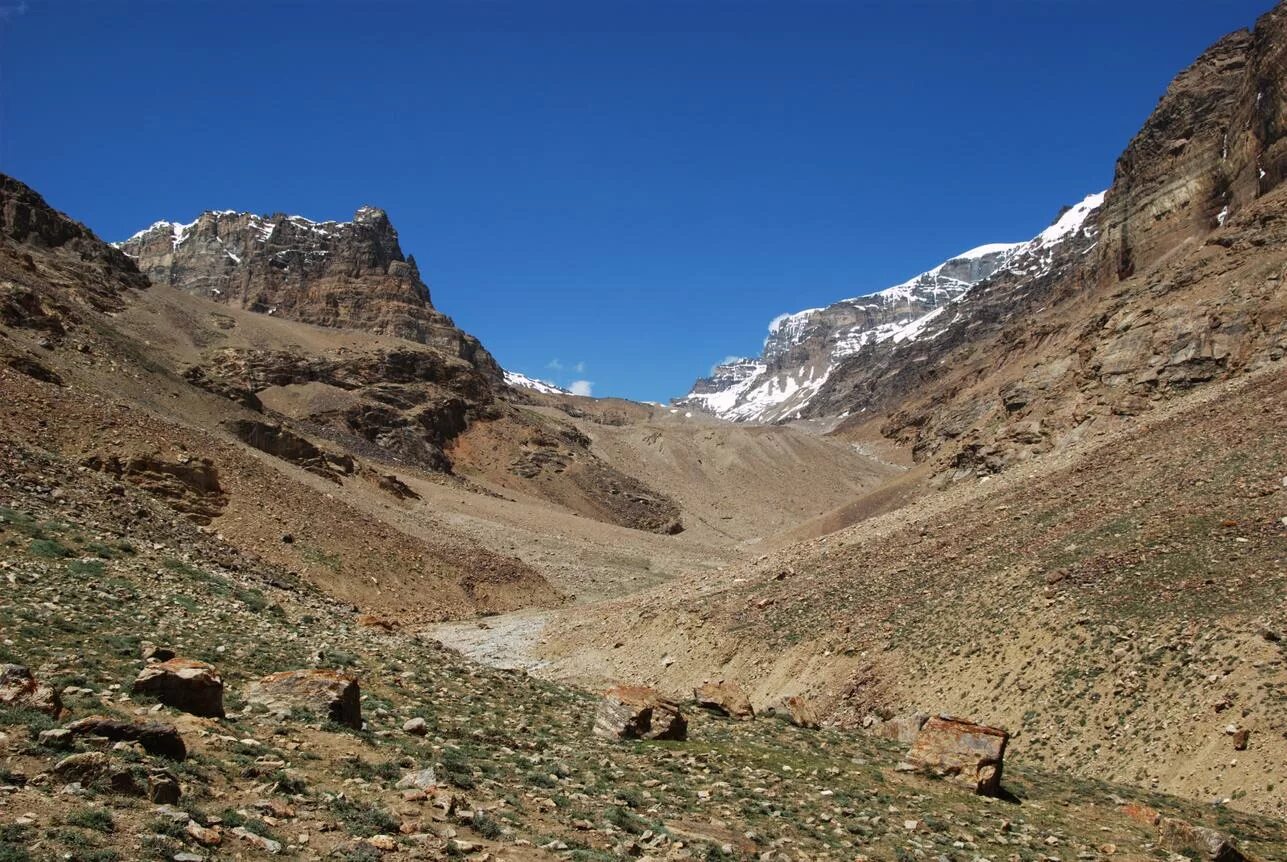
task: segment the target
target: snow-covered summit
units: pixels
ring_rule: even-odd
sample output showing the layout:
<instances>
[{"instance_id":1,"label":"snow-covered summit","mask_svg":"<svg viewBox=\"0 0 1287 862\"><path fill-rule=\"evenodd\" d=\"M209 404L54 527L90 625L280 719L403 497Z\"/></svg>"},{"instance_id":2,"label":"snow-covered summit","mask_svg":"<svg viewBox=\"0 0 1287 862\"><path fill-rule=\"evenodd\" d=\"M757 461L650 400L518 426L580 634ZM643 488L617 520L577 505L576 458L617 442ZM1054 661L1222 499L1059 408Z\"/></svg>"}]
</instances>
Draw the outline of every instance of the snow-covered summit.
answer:
<instances>
[{"instance_id":1,"label":"snow-covered summit","mask_svg":"<svg viewBox=\"0 0 1287 862\"><path fill-rule=\"evenodd\" d=\"M519 372L505 371L504 376L505 381L508 385L533 390L544 394L559 395L571 395L571 392L547 381L529 377Z\"/></svg>"},{"instance_id":2,"label":"snow-covered summit","mask_svg":"<svg viewBox=\"0 0 1287 862\"><path fill-rule=\"evenodd\" d=\"M984 244L954 255L942 263L899 284L838 301L832 305L778 315L769 324L762 355L755 359L741 359L716 367L710 377L699 379L689 393L674 404L697 407L733 421L775 421L800 415L841 361L874 343L911 341L934 335L943 324L941 316L946 307L964 297L973 287L1003 271L1034 278L1049 270L1055 248L1084 229L1088 217L1103 203L1104 193L1096 193L1066 210L1054 223L1028 242Z\"/></svg>"}]
</instances>

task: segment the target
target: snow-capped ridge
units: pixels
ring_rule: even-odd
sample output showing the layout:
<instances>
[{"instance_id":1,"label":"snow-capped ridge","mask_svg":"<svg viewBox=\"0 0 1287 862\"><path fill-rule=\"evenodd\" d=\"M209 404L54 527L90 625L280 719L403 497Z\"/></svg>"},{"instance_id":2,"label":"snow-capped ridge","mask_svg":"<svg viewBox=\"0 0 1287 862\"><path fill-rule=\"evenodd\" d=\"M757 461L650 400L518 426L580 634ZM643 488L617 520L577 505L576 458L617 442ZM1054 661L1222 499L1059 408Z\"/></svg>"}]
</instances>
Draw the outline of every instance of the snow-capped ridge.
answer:
<instances>
[{"instance_id":1,"label":"snow-capped ridge","mask_svg":"<svg viewBox=\"0 0 1287 862\"><path fill-rule=\"evenodd\" d=\"M225 210L204 210L196 219L186 223L162 220L156 222L132 235L128 239L110 244L117 248L157 232L168 233L175 248L187 240L193 228L205 218L212 217L216 219L233 218L245 218L253 229L259 233L261 241L267 242L276 227L283 222L289 222L298 227L323 236L330 236L335 232L351 225L367 223L388 216L383 210L370 206L362 206L355 213L352 221L344 222L329 220L319 222L297 214L260 214L247 211Z\"/></svg>"},{"instance_id":2,"label":"snow-capped ridge","mask_svg":"<svg viewBox=\"0 0 1287 862\"><path fill-rule=\"evenodd\" d=\"M525 388L546 394L572 395L570 391L547 381L529 377L521 373L506 370L504 374L505 381L509 386Z\"/></svg>"},{"instance_id":3,"label":"snow-capped ridge","mask_svg":"<svg viewBox=\"0 0 1287 862\"><path fill-rule=\"evenodd\" d=\"M1083 231L1091 214L1103 204L1105 192L1094 193L1066 210L1051 225L1027 242L983 244L962 252L899 284L842 300L825 307L780 314L770 322L762 356L753 360L742 359L717 366L709 377L699 380L688 394L672 403L696 406L732 421L773 421L799 417L841 361L872 345L887 341L898 343L935 338L954 322L939 320L946 308L995 275L1004 271L1031 279L1048 273L1055 259L1054 248Z\"/></svg>"}]
</instances>

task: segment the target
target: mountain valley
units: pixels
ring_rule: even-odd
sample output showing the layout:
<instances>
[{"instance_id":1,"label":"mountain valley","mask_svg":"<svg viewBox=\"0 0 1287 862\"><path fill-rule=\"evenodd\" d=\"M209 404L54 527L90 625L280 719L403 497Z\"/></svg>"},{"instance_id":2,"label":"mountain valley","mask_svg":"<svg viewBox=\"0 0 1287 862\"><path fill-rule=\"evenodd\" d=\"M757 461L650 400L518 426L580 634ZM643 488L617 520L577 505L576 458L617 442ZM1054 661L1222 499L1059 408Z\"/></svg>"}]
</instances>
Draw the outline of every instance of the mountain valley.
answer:
<instances>
[{"instance_id":1,"label":"mountain valley","mask_svg":"<svg viewBox=\"0 0 1287 862\"><path fill-rule=\"evenodd\" d=\"M978 246L898 285L773 319L761 356L726 361L669 405L588 397L508 369L439 307L386 212L364 205L346 222L226 210L158 223L109 244L15 177L0 182L0 862L324 858L907 860L1287 860L1287 33L1287 3L1244 30L1221 39L1178 75L1118 160L1111 187L1065 209L1031 241Z\"/></svg>"}]
</instances>

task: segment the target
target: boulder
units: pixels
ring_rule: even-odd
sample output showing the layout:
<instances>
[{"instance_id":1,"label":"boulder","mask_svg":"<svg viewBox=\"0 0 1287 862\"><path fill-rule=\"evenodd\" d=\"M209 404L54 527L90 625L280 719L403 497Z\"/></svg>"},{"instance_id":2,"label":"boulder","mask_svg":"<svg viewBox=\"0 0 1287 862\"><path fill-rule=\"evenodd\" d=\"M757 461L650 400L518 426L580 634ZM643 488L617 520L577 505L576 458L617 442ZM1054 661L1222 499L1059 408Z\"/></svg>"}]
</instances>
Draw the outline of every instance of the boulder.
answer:
<instances>
[{"instance_id":1,"label":"boulder","mask_svg":"<svg viewBox=\"0 0 1287 862\"><path fill-rule=\"evenodd\" d=\"M877 725L876 732L879 736L906 744L912 744L929 718L928 714L916 712L908 715L896 716Z\"/></svg>"},{"instance_id":2,"label":"boulder","mask_svg":"<svg viewBox=\"0 0 1287 862\"><path fill-rule=\"evenodd\" d=\"M39 683L27 667L14 664L0 665L0 705L36 710L56 717L62 711L62 704L58 693L53 687Z\"/></svg>"},{"instance_id":3,"label":"boulder","mask_svg":"<svg viewBox=\"0 0 1287 862\"><path fill-rule=\"evenodd\" d=\"M359 683L356 677L335 670L308 669L273 673L249 685L245 693L247 702L259 704L280 715L287 715L296 708L314 711L336 722L358 729L362 726Z\"/></svg>"},{"instance_id":4,"label":"boulder","mask_svg":"<svg viewBox=\"0 0 1287 862\"><path fill-rule=\"evenodd\" d=\"M414 736L425 736L428 732L428 727L424 718L420 717L414 717L404 722L402 727L403 731Z\"/></svg>"},{"instance_id":5,"label":"boulder","mask_svg":"<svg viewBox=\"0 0 1287 862\"><path fill-rule=\"evenodd\" d=\"M148 754L181 761L187 757L186 747L181 736L174 726L153 722L134 722L111 719L104 716L91 716L71 723L65 727L74 738L98 736L114 741L138 742Z\"/></svg>"},{"instance_id":6,"label":"boulder","mask_svg":"<svg viewBox=\"0 0 1287 862\"><path fill-rule=\"evenodd\" d=\"M133 684L133 693L154 696L163 704L194 715L210 717L223 717L223 683L215 668L204 662L180 658L172 658L168 660L145 666Z\"/></svg>"},{"instance_id":7,"label":"boulder","mask_svg":"<svg viewBox=\"0 0 1287 862\"><path fill-rule=\"evenodd\" d=\"M921 729L906 757L906 762L918 771L949 779L970 788L975 794L996 796L1000 793L1004 752L1009 740L1009 733L1002 729L978 724L948 716L937 716L927 720Z\"/></svg>"},{"instance_id":8,"label":"boulder","mask_svg":"<svg viewBox=\"0 0 1287 862\"><path fill-rule=\"evenodd\" d=\"M107 754L100 752L83 752L70 755L58 761L53 767L52 771L55 777L64 782L79 782L83 784L91 783L104 775L111 765Z\"/></svg>"},{"instance_id":9,"label":"boulder","mask_svg":"<svg viewBox=\"0 0 1287 862\"><path fill-rule=\"evenodd\" d=\"M597 710L594 727L595 735L609 739L684 740L687 733L687 722L677 704L660 696L655 690L644 686L616 686L606 691Z\"/></svg>"},{"instance_id":10,"label":"boulder","mask_svg":"<svg viewBox=\"0 0 1287 862\"><path fill-rule=\"evenodd\" d=\"M178 802L181 796L181 787L176 777L168 772L159 771L149 774L147 782L147 795L150 801L157 804L174 804Z\"/></svg>"},{"instance_id":11,"label":"boulder","mask_svg":"<svg viewBox=\"0 0 1287 862\"><path fill-rule=\"evenodd\" d=\"M782 698L773 709L774 714L779 715L798 727L809 729L817 729L820 725L820 720L816 711L811 703L801 696L788 696Z\"/></svg>"},{"instance_id":12,"label":"boulder","mask_svg":"<svg viewBox=\"0 0 1287 862\"><path fill-rule=\"evenodd\" d=\"M1199 827L1177 818L1161 818L1158 824L1160 847L1199 862L1246 862L1247 858L1235 845L1232 838L1209 828Z\"/></svg>"},{"instance_id":13,"label":"boulder","mask_svg":"<svg viewBox=\"0 0 1287 862\"><path fill-rule=\"evenodd\" d=\"M694 689L694 697L698 706L732 718L752 718L754 714L753 707L738 683L720 680L703 684Z\"/></svg>"}]
</instances>

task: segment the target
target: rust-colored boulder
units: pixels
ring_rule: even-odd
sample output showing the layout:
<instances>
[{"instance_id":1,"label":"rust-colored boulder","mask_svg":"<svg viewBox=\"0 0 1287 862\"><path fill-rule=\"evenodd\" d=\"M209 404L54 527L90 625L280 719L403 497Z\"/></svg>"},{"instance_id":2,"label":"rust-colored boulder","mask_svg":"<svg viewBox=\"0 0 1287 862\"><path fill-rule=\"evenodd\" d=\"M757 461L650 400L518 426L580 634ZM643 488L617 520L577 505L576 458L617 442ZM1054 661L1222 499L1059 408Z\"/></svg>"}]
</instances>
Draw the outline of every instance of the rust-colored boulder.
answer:
<instances>
[{"instance_id":1,"label":"rust-colored boulder","mask_svg":"<svg viewBox=\"0 0 1287 862\"><path fill-rule=\"evenodd\" d=\"M137 742L150 754L180 761L186 758L187 753L185 744L177 729L171 725L153 722L130 722L94 715L68 724L65 729L74 737L89 736L98 736L114 741Z\"/></svg>"},{"instance_id":2,"label":"rust-colored boulder","mask_svg":"<svg viewBox=\"0 0 1287 862\"><path fill-rule=\"evenodd\" d=\"M1232 838L1214 830L1197 826L1177 818L1161 818L1158 824L1160 847L1200 862L1244 862L1248 859L1236 846Z\"/></svg>"},{"instance_id":3,"label":"rust-colored boulder","mask_svg":"<svg viewBox=\"0 0 1287 862\"><path fill-rule=\"evenodd\" d=\"M703 684L694 689L694 698L699 706L732 718L752 718L754 714L753 707L742 689L737 683L722 680Z\"/></svg>"},{"instance_id":4,"label":"rust-colored boulder","mask_svg":"<svg viewBox=\"0 0 1287 862\"><path fill-rule=\"evenodd\" d=\"M154 696L163 704L197 716L224 717L222 680L213 666L203 662L180 658L172 658L168 660L145 666L133 684L133 693Z\"/></svg>"},{"instance_id":5,"label":"rust-colored boulder","mask_svg":"<svg viewBox=\"0 0 1287 862\"><path fill-rule=\"evenodd\" d=\"M607 691L599 705L594 726L595 735L610 739L684 740L687 733L687 722L677 704L660 696L655 690L644 686L616 686Z\"/></svg>"},{"instance_id":6,"label":"rust-colored boulder","mask_svg":"<svg viewBox=\"0 0 1287 862\"><path fill-rule=\"evenodd\" d=\"M949 779L970 789L979 795L996 795L1000 793L1004 752L1009 740L1009 733L1002 729L974 723L948 716L938 716L929 719L921 729L906 757L906 762L919 771Z\"/></svg>"},{"instance_id":7,"label":"rust-colored boulder","mask_svg":"<svg viewBox=\"0 0 1287 862\"><path fill-rule=\"evenodd\" d=\"M62 711L62 704L57 691L53 687L39 683L27 667L14 664L0 665L0 704L12 707L36 710L56 717Z\"/></svg>"},{"instance_id":8,"label":"rust-colored boulder","mask_svg":"<svg viewBox=\"0 0 1287 862\"><path fill-rule=\"evenodd\" d=\"M358 729L362 726L359 683L356 677L339 671L320 669L305 669L271 674L249 685L245 693L246 701L266 706L270 712L285 716L295 709L308 710L327 717L336 722Z\"/></svg>"}]
</instances>

